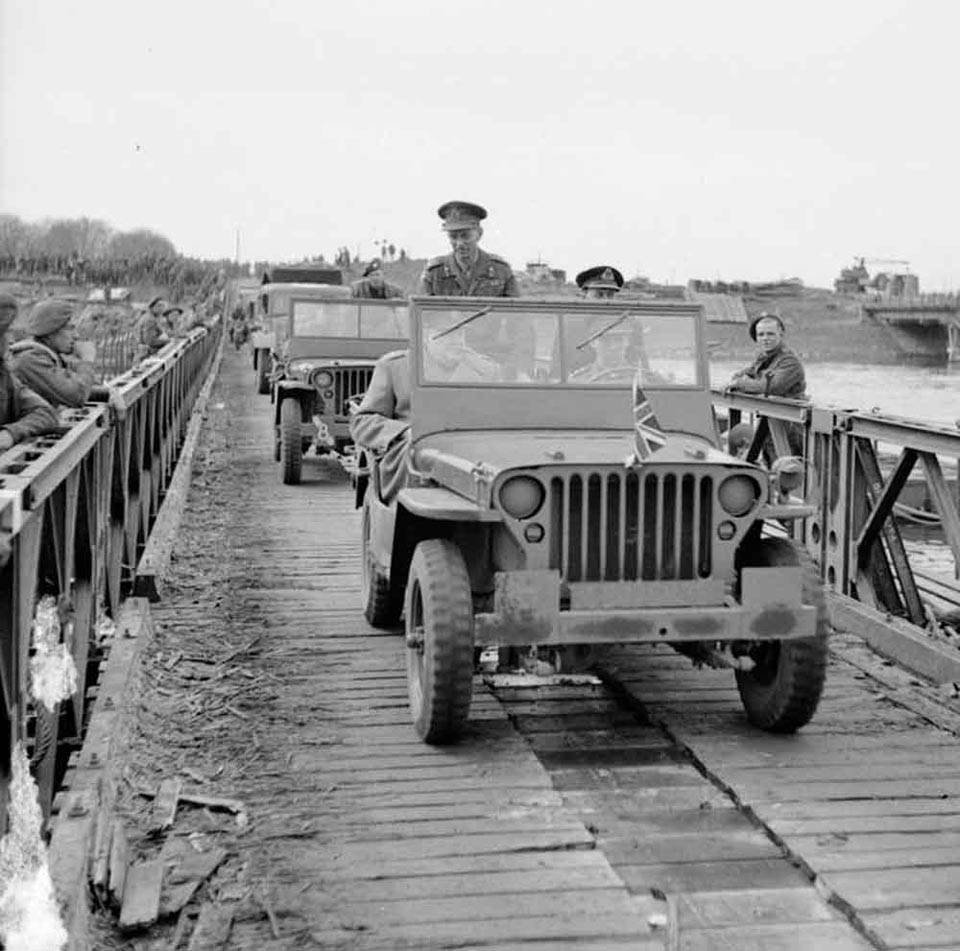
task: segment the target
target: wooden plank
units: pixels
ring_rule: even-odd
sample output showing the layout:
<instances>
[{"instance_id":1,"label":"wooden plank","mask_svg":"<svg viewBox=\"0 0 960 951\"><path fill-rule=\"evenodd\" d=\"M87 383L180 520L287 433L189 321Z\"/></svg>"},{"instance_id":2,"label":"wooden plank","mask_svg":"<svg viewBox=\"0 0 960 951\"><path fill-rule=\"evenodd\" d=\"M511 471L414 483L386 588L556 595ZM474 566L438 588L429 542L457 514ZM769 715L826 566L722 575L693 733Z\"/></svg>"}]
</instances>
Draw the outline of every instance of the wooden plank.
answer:
<instances>
[{"instance_id":1,"label":"wooden plank","mask_svg":"<svg viewBox=\"0 0 960 951\"><path fill-rule=\"evenodd\" d=\"M889 948L921 948L934 945L943 949L957 946L960 933L960 908L956 904L952 907L923 908L911 907L885 912L870 912L863 915L864 924Z\"/></svg>"},{"instance_id":2,"label":"wooden plank","mask_svg":"<svg viewBox=\"0 0 960 951\"><path fill-rule=\"evenodd\" d=\"M160 898L164 869L164 862L158 859L130 866L127 872L119 921L120 928L124 930L133 930L152 925L158 919Z\"/></svg>"},{"instance_id":3,"label":"wooden plank","mask_svg":"<svg viewBox=\"0 0 960 951\"><path fill-rule=\"evenodd\" d=\"M904 799L891 798L850 800L790 801L758 803L753 810L763 821L772 822L781 820L824 819L877 816L913 816L960 815L960 797L930 799L926 798Z\"/></svg>"},{"instance_id":4,"label":"wooden plank","mask_svg":"<svg viewBox=\"0 0 960 951\"><path fill-rule=\"evenodd\" d=\"M112 829L107 867L106 886L109 894L116 903L120 904L124 893L128 867L128 840L124 822L120 819L116 819L111 823Z\"/></svg>"},{"instance_id":5,"label":"wooden plank","mask_svg":"<svg viewBox=\"0 0 960 951\"><path fill-rule=\"evenodd\" d=\"M782 856L781 850L763 834L748 825L740 831L716 835L631 835L620 837L601 836L597 844L612 863L636 865L642 864L691 863L753 859L776 859Z\"/></svg>"},{"instance_id":6,"label":"wooden plank","mask_svg":"<svg viewBox=\"0 0 960 951\"><path fill-rule=\"evenodd\" d=\"M951 906L956 905L960 894L960 865L941 867L911 869L908 874L901 869L825 873L821 878L825 887L856 907L859 912L875 911L891 911L898 908L932 906L938 905Z\"/></svg>"},{"instance_id":7,"label":"wooden plank","mask_svg":"<svg viewBox=\"0 0 960 951\"><path fill-rule=\"evenodd\" d=\"M718 947L732 947L739 951L802 951L809 948L818 951L872 951L873 945L857 933L851 925L845 922L836 921L832 922L807 922L800 927L796 924L737 925L724 940L724 931L715 932L695 931L683 936L683 951L717 951Z\"/></svg>"},{"instance_id":8,"label":"wooden plank","mask_svg":"<svg viewBox=\"0 0 960 951\"><path fill-rule=\"evenodd\" d=\"M227 947L235 911L235 904L217 904L207 903L202 908L188 946L188 951L219 951Z\"/></svg>"},{"instance_id":9,"label":"wooden plank","mask_svg":"<svg viewBox=\"0 0 960 951\"><path fill-rule=\"evenodd\" d=\"M162 781L159 786L154 800L149 829L154 834L161 832L171 827L174 821L178 804L181 787L181 781L175 778L169 778Z\"/></svg>"},{"instance_id":10,"label":"wooden plank","mask_svg":"<svg viewBox=\"0 0 960 951\"><path fill-rule=\"evenodd\" d=\"M960 856L955 845L943 847L926 847L888 850L875 852L822 852L808 853L796 852L802 859L805 864L818 874L827 872L861 870L901 869L904 875L912 874L909 869L920 867L951 866L956 865Z\"/></svg>"},{"instance_id":11,"label":"wooden plank","mask_svg":"<svg viewBox=\"0 0 960 951\"><path fill-rule=\"evenodd\" d=\"M857 815L807 820L768 820L769 827L776 835L783 837L837 834L903 832L935 832L960 831L960 815L930 813L925 815L907 816L898 815L862 816Z\"/></svg>"},{"instance_id":12,"label":"wooden plank","mask_svg":"<svg viewBox=\"0 0 960 951\"><path fill-rule=\"evenodd\" d=\"M750 782L738 786L737 791L743 802L796 801L835 799L846 800L867 799L916 798L939 799L945 797L960 797L960 777L933 777L925 779L897 779L889 780L877 779L870 782L868 786L856 780L833 782L782 782L776 783Z\"/></svg>"},{"instance_id":13,"label":"wooden plank","mask_svg":"<svg viewBox=\"0 0 960 951\"><path fill-rule=\"evenodd\" d=\"M737 892L698 892L678 896L677 904L679 928L684 935L687 930L699 930L742 925L839 920L839 914L830 908L813 887L757 890L745 890Z\"/></svg>"},{"instance_id":14,"label":"wooden plank","mask_svg":"<svg viewBox=\"0 0 960 951\"><path fill-rule=\"evenodd\" d=\"M694 863L647 865L633 865L614 863L614 868L630 889L636 893L654 890L664 893L685 893L705 891L731 891L790 888L808 885L808 879L796 868L783 858L725 862L721 861Z\"/></svg>"}]
</instances>

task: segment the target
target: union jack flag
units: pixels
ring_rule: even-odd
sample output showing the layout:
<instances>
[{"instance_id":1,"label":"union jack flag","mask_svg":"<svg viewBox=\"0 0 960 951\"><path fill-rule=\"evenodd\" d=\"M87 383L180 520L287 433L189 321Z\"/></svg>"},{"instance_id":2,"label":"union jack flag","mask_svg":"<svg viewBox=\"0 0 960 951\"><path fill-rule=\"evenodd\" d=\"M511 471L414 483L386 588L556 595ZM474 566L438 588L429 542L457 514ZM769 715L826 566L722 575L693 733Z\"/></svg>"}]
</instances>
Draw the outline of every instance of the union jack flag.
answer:
<instances>
[{"instance_id":1,"label":"union jack flag","mask_svg":"<svg viewBox=\"0 0 960 951\"><path fill-rule=\"evenodd\" d=\"M638 460L646 458L653 452L666 444L666 438L653 409L643 390L639 372L633 381L633 395L635 446Z\"/></svg>"}]
</instances>

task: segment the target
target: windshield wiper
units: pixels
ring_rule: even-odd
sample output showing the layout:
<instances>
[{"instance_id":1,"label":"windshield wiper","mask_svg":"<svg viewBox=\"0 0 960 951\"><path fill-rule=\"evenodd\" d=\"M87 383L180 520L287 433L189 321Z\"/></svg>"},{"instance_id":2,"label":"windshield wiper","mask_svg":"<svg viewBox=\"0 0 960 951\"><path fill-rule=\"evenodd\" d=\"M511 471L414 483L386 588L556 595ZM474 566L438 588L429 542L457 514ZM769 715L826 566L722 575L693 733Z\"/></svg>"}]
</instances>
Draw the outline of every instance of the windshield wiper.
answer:
<instances>
[{"instance_id":1,"label":"windshield wiper","mask_svg":"<svg viewBox=\"0 0 960 951\"><path fill-rule=\"evenodd\" d=\"M478 311L463 318L447 328L434 334L430 339L436 340L454 331L480 317L488 313L492 310L492 305L488 305Z\"/></svg>"},{"instance_id":2,"label":"windshield wiper","mask_svg":"<svg viewBox=\"0 0 960 951\"><path fill-rule=\"evenodd\" d=\"M576 345L575 349L580 350L587 346L587 345L621 324L631 316L631 312L627 311L609 324L580 342Z\"/></svg>"}]
</instances>

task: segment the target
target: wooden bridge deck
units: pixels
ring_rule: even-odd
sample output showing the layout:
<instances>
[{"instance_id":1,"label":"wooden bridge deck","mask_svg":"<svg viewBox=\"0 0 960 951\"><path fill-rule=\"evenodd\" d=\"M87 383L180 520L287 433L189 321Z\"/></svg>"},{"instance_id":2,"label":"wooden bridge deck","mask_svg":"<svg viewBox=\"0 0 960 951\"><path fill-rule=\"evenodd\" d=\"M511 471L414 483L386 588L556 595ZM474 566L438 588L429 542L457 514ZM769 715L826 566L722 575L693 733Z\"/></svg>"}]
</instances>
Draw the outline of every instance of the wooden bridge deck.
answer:
<instances>
[{"instance_id":1,"label":"wooden bridge deck","mask_svg":"<svg viewBox=\"0 0 960 951\"><path fill-rule=\"evenodd\" d=\"M695 670L669 651L623 648L610 652L602 681L535 687L477 683L468 734L455 748L430 748L416 741L407 714L403 640L368 627L359 608L358 520L346 478L336 466L307 461L302 486L282 487L272 456L269 400L256 395L246 355L228 352L211 403L169 579L152 611L157 634L146 658L134 741L128 749L120 807L137 857L164 861L164 906L197 857L225 848L226 858L183 910L152 927L149 947L265 949L636 949L834 951L875 948L960 948L960 743L948 710L932 724L911 684L876 678L882 667L850 638L839 638L823 704L814 722L796 737L776 738L746 728L730 673ZM177 777L196 802L182 801L171 829L151 836L153 790ZM104 947L145 947L143 935L122 934L106 912L99 926ZM240 814L202 807L204 796L240 800Z\"/></svg>"}]
</instances>

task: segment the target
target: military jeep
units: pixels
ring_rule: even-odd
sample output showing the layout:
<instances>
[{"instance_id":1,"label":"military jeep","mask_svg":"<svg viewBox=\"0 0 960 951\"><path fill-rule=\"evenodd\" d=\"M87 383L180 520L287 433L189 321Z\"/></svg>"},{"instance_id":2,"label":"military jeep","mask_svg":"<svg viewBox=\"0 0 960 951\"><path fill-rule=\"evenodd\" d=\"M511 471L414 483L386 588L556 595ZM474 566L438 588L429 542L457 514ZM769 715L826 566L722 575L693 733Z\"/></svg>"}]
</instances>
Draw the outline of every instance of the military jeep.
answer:
<instances>
[{"instance_id":1,"label":"military jeep","mask_svg":"<svg viewBox=\"0 0 960 951\"><path fill-rule=\"evenodd\" d=\"M343 454L352 443L349 431L350 400L360 398L368 386L376 359L385 353L406 346L408 337L406 301L320 298L290 295L287 320L276 332L283 337L277 349L283 354L274 389L275 458L280 464L283 484L299 484L301 477L303 456L312 446L318 455ZM326 288L330 291L350 289Z\"/></svg>"},{"instance_id":2,"label":"military jeep","mask_svg":"<svg viewBox=\"0 0 960 951\"><path fill-rule=\"evenodd\" d=\"M411 423L405 486L391 499L382 498L377 461L358 469L357 502L362 508L362 600L366 618L377 627L404 625L411 711L417 733L428 744L456 741L468 715L478 651L495 646L501 656L533 651L550 656L552 665L614 643L664 643L702 663L733 669L748 721L767 731L792 732L809 721L819 703L826 667L826 617L820 580L804 550L786 532L814 510L791 496L780 475L721 451L709 386L701 305L666 302L414 298L410 302ZM616 334L621 339L613 354L602 338Z\"/></svg>"}]
</instances>

